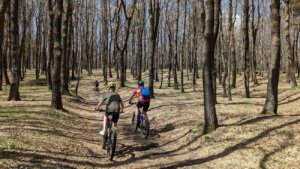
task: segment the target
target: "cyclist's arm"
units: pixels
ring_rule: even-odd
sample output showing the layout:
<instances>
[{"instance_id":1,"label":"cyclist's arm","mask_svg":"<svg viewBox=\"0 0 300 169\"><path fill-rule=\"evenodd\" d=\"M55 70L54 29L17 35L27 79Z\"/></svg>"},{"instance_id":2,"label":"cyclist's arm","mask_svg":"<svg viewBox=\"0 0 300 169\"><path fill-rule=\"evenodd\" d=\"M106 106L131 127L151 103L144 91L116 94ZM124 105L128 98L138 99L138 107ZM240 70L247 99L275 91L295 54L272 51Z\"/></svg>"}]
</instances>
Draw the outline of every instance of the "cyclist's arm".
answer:
<instances>
[{"instance_id":1,"label":"cyclist's arm","mask_svg":"<svg viewBox=\"0 0 300 169\"><path fill-rule=\"evenodd\" d=\"M132 101L132 100L136 94L137 93L133 93L129 100L129 103L133 102Z\"/></svg>"},{"instance_id":2,"label":"cyclist's arm","mask_svg":"<svg viewBox=\"0 0 300 169\"><path fill-rule=\"evenodd\" d=\"M101 109L99 108L103 105L105 105L105 99L103 99L98 103L97 108L97 109Z\"/></svg>"}]
</instances>

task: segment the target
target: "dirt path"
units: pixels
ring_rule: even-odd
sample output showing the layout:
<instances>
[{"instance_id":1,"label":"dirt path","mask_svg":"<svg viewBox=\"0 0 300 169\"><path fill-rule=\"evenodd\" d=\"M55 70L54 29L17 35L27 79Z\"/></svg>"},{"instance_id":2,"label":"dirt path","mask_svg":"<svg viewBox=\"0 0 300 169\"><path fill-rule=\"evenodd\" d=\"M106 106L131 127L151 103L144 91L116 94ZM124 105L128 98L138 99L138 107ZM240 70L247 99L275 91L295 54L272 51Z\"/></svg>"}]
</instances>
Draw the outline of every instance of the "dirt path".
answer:
<instances>
[{"instance_id":1,"label":"dirt path","mask_svg":"<svg viewBox=\"0 0 300 169\"><path fill-rule=\"evenodd\" d=\"M125 113L120 116L118 131L118 140L116 156L113 162L107 160L106 153L101 147L102 137L98 134L102 126L102 114L93 110L102 94L95 94L92 90L92 84L96 76L84 76L80 83L79 94L83 99L75 97L64 96L64 111L56 111L50 108L51 93L46 86L35 84L41 84L33 80L22 82L21 92L22 102L6 102L8 87L0 95L0 168L114 168L221 168L298 168L300 161L299 153L300 149L300 88L290 89L288 85L281 81L279 91L279 116L258 116L263 106L266 87L266 77L259 77L260 86L251 86L251 99L246 99L241 97L243 89L242 77L239 77L238 87L232 91L233 101L228 103L227 98L218 97L217 111L220 128L213 133L205 136L200 136L198 128L203 124L203 100L201 79L197 83L196 93L192 91L191 83L185 84L186 91L183 95L164 84L163 90L156 87L156 99L152 100L149 115L151 126L151 131L149 139L142 139L138 133L130 133L130 116L135 107L126 105ZM128 79L128 87L118 91L126 101L136 84L134 80ZM218 87L218 96L222 95L222 90ZM72 90L74 87L74 82L72 82ZM101 92L108 90L103 88Z\"/></svg>"}]
</instances>

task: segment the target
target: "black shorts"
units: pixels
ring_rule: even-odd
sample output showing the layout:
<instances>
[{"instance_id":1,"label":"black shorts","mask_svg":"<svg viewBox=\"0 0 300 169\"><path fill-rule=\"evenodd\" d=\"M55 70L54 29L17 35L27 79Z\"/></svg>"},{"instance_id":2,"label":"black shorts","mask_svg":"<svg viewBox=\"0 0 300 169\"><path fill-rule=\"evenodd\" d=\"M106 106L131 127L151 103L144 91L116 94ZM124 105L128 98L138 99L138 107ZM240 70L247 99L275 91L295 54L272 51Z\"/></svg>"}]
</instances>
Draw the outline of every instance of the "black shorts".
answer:
<instances>
[{"instance_id":1,"label":"black shorts","mask_svg":"<svg viewBox=\"0 0 300 169\"><path fill-rule=\"evenodd\" d=\"M143 111L146 112L148 111L150 104L150 102L144 102L146 103L138 102L137 107L138 108L143 108Z\"/></svg>"},{"instance_id":2,"label":"black shorts","mask_svg":"<svg viewBox=\"0 0 300 169\"><path fill-rule=\"evenodd\" d=\"M119 113L117 112L107 112L106 111L105 116L107 116L107 117L111 115L112 117L112 121L113 123L117 123L119 119Z\"/></svg>"}]
</instances>

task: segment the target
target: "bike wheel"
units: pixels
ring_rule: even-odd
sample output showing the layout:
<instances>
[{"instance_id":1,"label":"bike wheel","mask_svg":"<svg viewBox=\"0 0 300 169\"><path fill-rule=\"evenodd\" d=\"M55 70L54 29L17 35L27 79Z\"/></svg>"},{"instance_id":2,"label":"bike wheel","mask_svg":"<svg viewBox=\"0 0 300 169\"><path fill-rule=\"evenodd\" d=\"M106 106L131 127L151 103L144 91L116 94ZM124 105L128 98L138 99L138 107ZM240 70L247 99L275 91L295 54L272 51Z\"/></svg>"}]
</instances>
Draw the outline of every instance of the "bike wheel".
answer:
<instances>
[{"instance_id":1,"label":"bike wheel","mask_svg":"<svg viewBox=\"0 0 300 169\"><path fill-rule=\"evenodd\" d=\"M135 112L132 113L131 122L131 128L132 132L136 132L138 128L138 124L137 121L139 120L135 120Z\"/></svg>"},{"instance_id":2,"label":"bike wheel","mask_svg":"<svg viewBox=\"0 0 300 169\"><path fill-rule=\"evenodd\" d=\"M110 131L110 136L111 140L109 156L109 160L113 160L114 154L115 154L117 139L117 130L114 128L113 127Z\"/></svg>"},{"instance_id":3,"label":"bike wheel","mask_svg":"<svg viewBox=\"0 0 300 169\"><path fill-rule=\"evenodd\" d=\"M150 128L150 124L148 118L149 117L143 116L143 120L142 124L143 124L141 127L142 135L143 133L145 139L146 138L149 136Z\"/></svg>"}]
</instances>

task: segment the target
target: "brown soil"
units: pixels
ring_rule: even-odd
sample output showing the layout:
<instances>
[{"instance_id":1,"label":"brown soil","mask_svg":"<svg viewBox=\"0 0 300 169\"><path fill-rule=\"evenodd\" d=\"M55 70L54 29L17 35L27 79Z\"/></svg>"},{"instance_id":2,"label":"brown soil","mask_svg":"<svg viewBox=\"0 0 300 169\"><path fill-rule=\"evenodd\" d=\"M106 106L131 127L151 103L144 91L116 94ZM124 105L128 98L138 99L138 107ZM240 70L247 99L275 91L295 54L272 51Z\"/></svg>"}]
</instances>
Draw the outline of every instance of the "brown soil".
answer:
<instances>
[{"instance_id":1,"label":"brown soil","mask_svg":"<svg viewBox=\"0 0 300 169\"><path fill-rule=\"evenodd\" d=\"M148 139L142 139L140 133L130 133L130 117L135 108L126 104L126 113L121 115L119 122L117 152L113 162L108 161L105 150L102 150L101 144L102 138L98 133L102 126L102 113L92 111L102 94L107 90L102 86L100 94L93 93L92 83L100 73L94 71L95 76L84 76L80 83L79 94L83 99L73 96L64 96L64 111L57 111L50 108L51 92L43 85L43 81L33 81L33 74L29 75L28 81L22 82L21 91L22 102L7 102L8 86L0 95L0 168L128 168L261 168L300 168L300 110L299 106L300 100L300 88L290 89L289 85L284 83L284 78L280 81L279 98L279 116L263 116L259 115L265 100L266 88L267 81L265 77L259 77L260 86L251 86L251 99L241 98L243 89L242 76L238 80L237 89L233 89L233 101L229 102L226 98L218 97L217 112L220 126L215 132L201 137L201 127L203 123L203 100L201 79L198 80L198 84L194 93L190 83L185 84L186 91L183 95L178 91L174 91L172 87L167 88L165 82L162 89L155 88L156 99L152 100L149 116L151 125L151 131ZM135 80L129 78L126 89L118 90L124 100L128 99L135 84ZM219 85L218 96L222 96L222 90ZM72 90L76 82L72 82Z\"/></svg>"}]
</instances>

